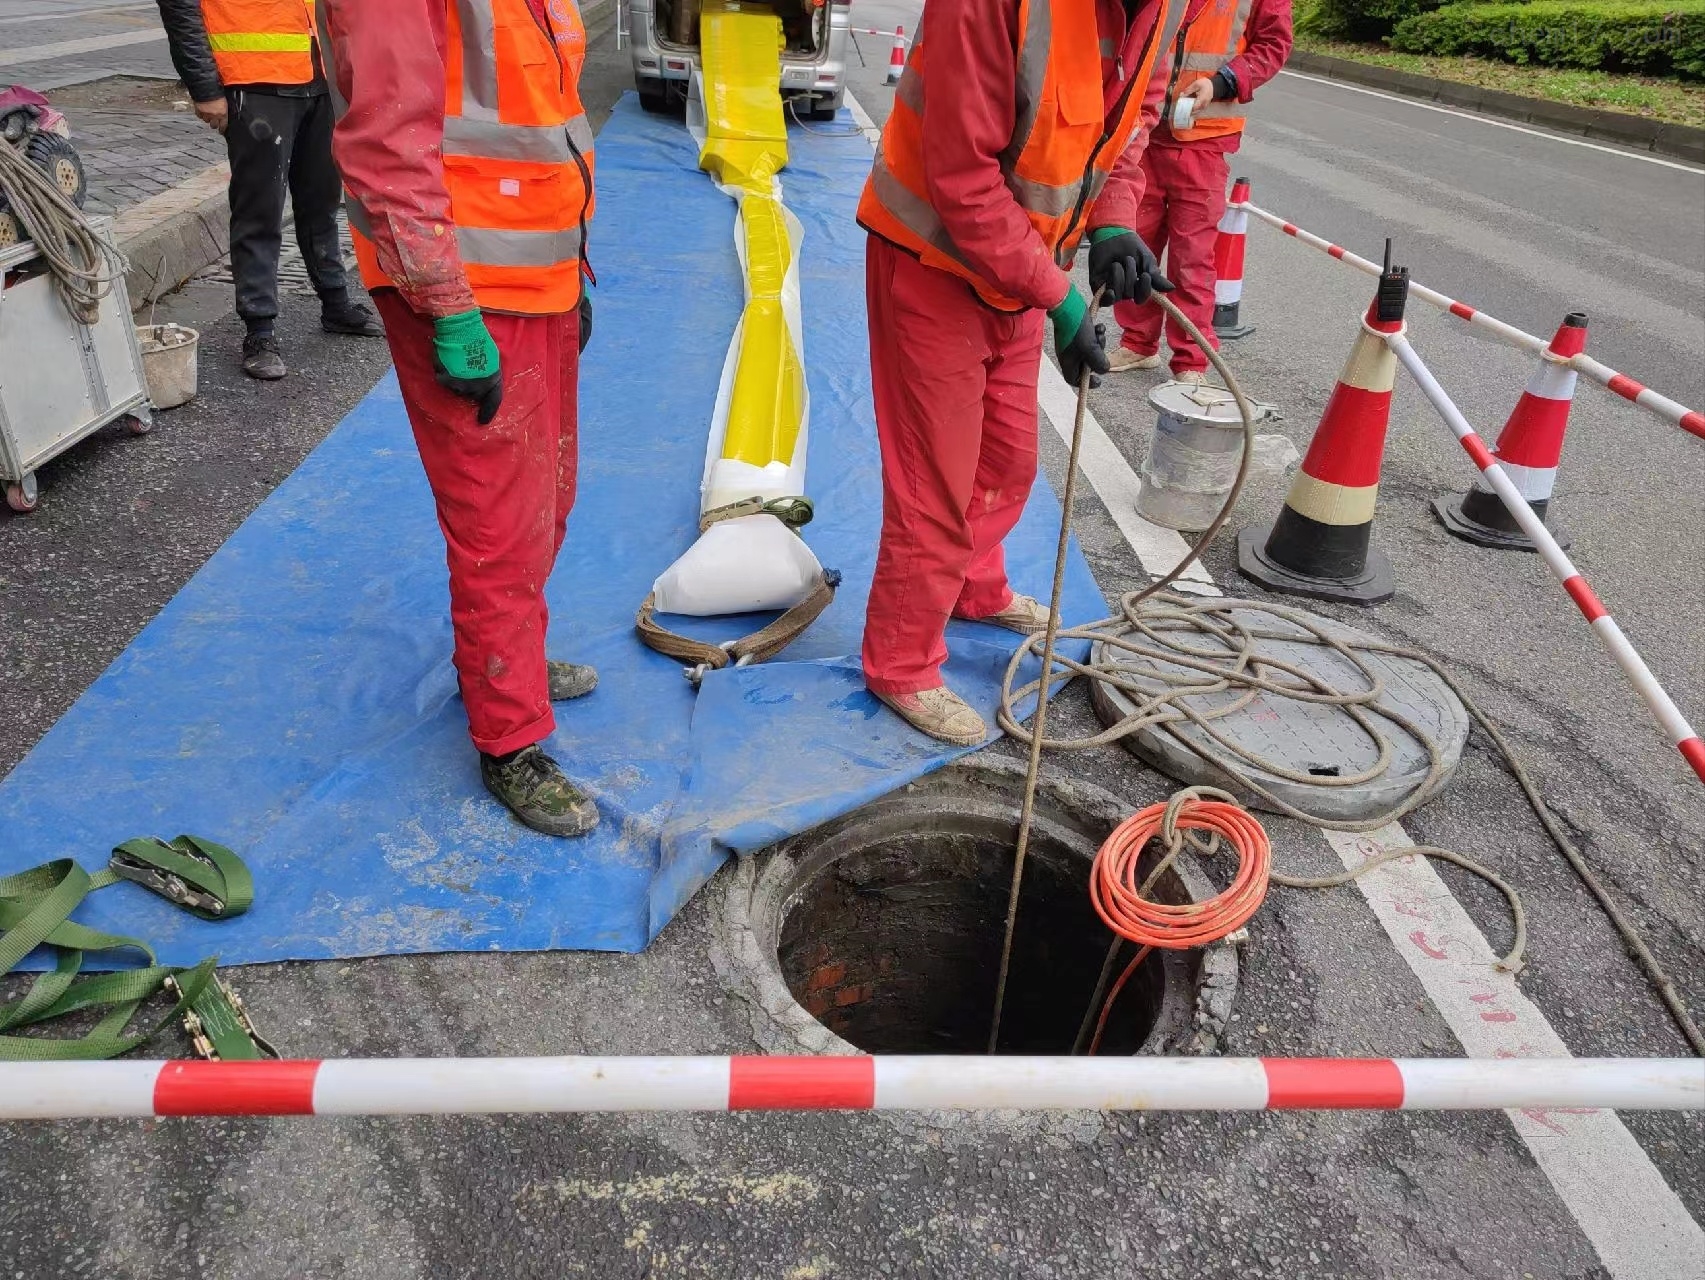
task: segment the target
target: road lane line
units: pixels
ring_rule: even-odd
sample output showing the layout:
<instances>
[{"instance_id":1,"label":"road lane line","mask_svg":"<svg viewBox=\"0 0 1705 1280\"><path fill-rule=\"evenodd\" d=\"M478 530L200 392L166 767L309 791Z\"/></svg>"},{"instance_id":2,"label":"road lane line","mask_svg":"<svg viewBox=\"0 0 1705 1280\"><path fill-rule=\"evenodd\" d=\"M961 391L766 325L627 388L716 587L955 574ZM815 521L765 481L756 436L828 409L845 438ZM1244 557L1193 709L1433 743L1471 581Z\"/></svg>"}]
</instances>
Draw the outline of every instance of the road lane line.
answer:
<instances>
[{"instance_id":1,"label":"road lane line","mask_svg":"<svg viewBox=\"0 0 1705 1280\"><path fill-rule=\"evenodd\" d=\"M1537 1165L1615 1280L1697 1280L1697 1261L1705 1252L1705 1236L1648 1155L1614 1111L1533 1111L1505 1111ZM1496 970L1497 953L1428 860L1419 858L1389 863L1354 882L1432 1003L1470 1057L1570 1057L1570 1049L1509 975ZM1186 545L1181 536L1140 519L1132 506L1139 479L1097 421L1087 412L1080 466L1147 572L1159 574L1176 564ZM1322 832L1347 869L1382 850L1414 844L1400 824L1392 824L1370 835ZM1069 440L1076 398L1054 365L1044 360L1038 393L1043 412L1061 438ZM1210 575L1197 564L1194 590L1218 594ZM855 119L869 119L848 95Z\"/></svg>"},{"instance_id":2,"label":"road lane line","mask_svg":"<svg viewBox=\"0 0 1705 1280\"><path fill-rule=\"evenodd\" d=\"M1308 82L1368 95L1417 108L1449 115L1558 142L1705 176L1705 169L1647 154L1570 137L1501 120L1481 114L1447 107L1339 81L1310 75L1286 69L1279 74Z\"/></svg>"},{"instance_id":3,"label":"road lane line","mask_svg":"<svg viewBox=\"0 0 1705 1280\"><path fill-rule=\"evenodd\" d=\"M43 13L0 16L0 25L15 25L37 23L47 21L63 22L73 19L93 18L136 11L157 11L157 3L133 3L114 6L101 6L84 9L64 10L51 13Z\"/></svg>"},{"instance_id":4,"label":"road lane line","mask_svg":"<svg viewBox=\"0 0 1705 1280\"><path fill-rule=\"evenodd\" d=\"M45 62L108 49L166 40L164 29L153 29L31 46L0 52L0 66Z\"/></svg>"}]
</instances>

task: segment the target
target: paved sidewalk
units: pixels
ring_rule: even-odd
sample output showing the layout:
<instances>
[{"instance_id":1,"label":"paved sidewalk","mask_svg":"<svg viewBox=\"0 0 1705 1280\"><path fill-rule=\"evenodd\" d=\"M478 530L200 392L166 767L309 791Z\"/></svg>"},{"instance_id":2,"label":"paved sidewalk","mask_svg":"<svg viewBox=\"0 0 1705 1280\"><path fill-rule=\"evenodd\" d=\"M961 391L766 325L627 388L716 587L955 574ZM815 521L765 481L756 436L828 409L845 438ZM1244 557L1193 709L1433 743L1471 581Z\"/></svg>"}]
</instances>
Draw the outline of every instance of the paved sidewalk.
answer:
<instances>
[{"instance_id":1,"label":"paved sidewalk","mask_svg":"<svg viewBox=\"0 0 1705 1280\"><path fill-rule=\"evenodd\" d=\"M87 209L113 215L168 190L227 158L224 139L196 118L179 83L121 77L85 83L48 93L55 107L66 114L91 185Z\"/></svg>"}]
</instances>

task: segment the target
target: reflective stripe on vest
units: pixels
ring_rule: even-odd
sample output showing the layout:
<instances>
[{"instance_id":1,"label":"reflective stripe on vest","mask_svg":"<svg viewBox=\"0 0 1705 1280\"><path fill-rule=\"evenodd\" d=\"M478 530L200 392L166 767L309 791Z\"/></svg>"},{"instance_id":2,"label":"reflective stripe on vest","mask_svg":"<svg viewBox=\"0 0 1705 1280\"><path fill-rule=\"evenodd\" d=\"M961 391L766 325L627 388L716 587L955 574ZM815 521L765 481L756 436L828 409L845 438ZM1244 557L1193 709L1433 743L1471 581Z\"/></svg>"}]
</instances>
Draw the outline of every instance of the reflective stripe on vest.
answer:
<instances>
[{"instance_id":1,"label":"reflective stripe on vest","mask_svg":"<svg viewBox=\"0 0 1705 1280\"><path fill-rule=\"evenodd\" d=\"M578 94L578 79L585 55L585 31L571 0L547 0L548 21L540 24L527 0L445 0L451 49L446 61L446 110L443 125L443 172L459 251L470 285L482 309L548 315L570 311L579 302L587 228L593 209L594 138ZM378 265L367 215L349 198L349 215L364 280L370 289L392 283Z\"/></svg>"},{"instance_id":2,"label":"reflective stripe on vest","mask_svg":"<svg viewBox=\"0 0 1705 1280\"><path fill-rule=\"evenodd\" d=\"M1164 119L1169 120L1178 91L1200 77L1211 77L1246 49L1246 28L1253 0L1213 0L1186 32L1182 56L1177 59L1167 89ZM1209 102L1194 113L1192 127L1182 130L1169 130L1178 141L1196 141L1239 132L1245 127L1249 105L1235 100Z\"/></svg>"},{"instance_id":3,"label":"reflective stripe on vest","mask_svg":"<svg viewBox=\"0 0 1705 1280\"><path fill-rule=\"evenodd\" d=\"M221 79L226 85L265 84L306 84L314 78L312 58L314 15L313 0L202 0L202 15L207 37Z\"/></svg>"},{"instance_id":4,"label":"reflective stripe on vest","mask_svg":"<svg viewBox=\"0 0 1705 1280\"><path fill-rule=\"evenodd\" d=\"M1019 0L1014 129L999 157L1004 183L1060 266L1067 266L1080 240L1092 205L1113 167L1140 126L1143 91L1151 78L1156 55L1177 30L1187 0L1166 0L1166 13L1144 46L1139 66L1130 69L1114 108L1106 107L1101 66L1107 45L1096 28L1093 7L1076 0ZM1003 294L966 262L928 198L922 146L930 52L929 16L926 8L858 211L861 224L933 266L964 278L987 304L1008 312L1023 309L1024 303Z\"/></svg>"}]
</instances>

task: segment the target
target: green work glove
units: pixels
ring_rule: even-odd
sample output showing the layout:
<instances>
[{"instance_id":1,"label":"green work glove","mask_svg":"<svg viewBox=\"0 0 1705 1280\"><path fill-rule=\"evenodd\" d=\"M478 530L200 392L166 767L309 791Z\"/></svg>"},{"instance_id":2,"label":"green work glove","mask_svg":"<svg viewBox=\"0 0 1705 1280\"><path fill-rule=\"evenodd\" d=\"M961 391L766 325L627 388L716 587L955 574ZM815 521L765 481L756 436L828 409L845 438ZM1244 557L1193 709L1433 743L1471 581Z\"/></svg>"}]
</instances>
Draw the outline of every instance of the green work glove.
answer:
<instances>
[{"instance_id":1,"label":"green work glove","mask_svg":"<svg viewBox=\"0 0 1705 1280\"><path fill-rule=\"evenodd\" d=\"M434 368L437 382L453 393L473 401L477 408L477 421L482 425L489 424L498 412L503 396L502 374L498 349L487 328L481 313L478 309L434 319Z\"/></svg>"},{"instance_id":2,"label":"green work glove","mask_svg":"<svg viewBox=\"0 0 1705 1280\"><path fill-rule=\"evenodd\" d=\"M1090 324L1087 303L1074 285L1059 305L1047 312L1053 327L1055 349L1059 358L1061 370L1068 384L1075 388L1079 386L1087 370L1091 387L1099 386L1099 378L1092 375L1109 373L1110 367L1103 349L1103 326Z\"/></svg>"}]
</instances>

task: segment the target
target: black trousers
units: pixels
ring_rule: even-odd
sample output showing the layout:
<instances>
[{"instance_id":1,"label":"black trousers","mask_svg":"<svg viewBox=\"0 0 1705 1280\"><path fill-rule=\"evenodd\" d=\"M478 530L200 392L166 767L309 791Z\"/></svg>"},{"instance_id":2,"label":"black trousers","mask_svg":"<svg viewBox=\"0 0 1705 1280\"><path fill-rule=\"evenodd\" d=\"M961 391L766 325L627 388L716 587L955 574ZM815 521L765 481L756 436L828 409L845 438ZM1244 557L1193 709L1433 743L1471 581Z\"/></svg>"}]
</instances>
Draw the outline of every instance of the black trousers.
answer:
<instances>
[{"instance_id":1,"label":"black trousers","mask_svg":"<svg viewBox=\"0 0 1705 1280\"><path fill-rule=\"evenodd\" d=\"M237 314L246 321L269 320L278 315L278 271L286 196L292 204L297 242L313 285L324 301L337 303L347 287L335 217L341 200L341 182L332 157L333 112L329 95L291 96L238 87L228 89L229 122L226 134L231 172L229 188L231 251Z\"/></svg>"}]
</instances>

